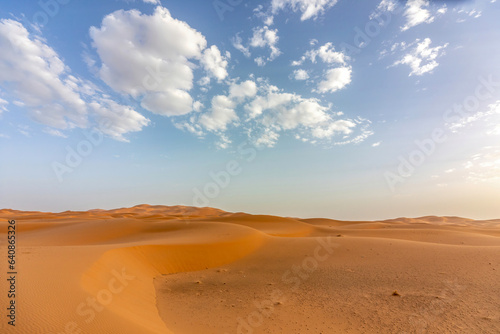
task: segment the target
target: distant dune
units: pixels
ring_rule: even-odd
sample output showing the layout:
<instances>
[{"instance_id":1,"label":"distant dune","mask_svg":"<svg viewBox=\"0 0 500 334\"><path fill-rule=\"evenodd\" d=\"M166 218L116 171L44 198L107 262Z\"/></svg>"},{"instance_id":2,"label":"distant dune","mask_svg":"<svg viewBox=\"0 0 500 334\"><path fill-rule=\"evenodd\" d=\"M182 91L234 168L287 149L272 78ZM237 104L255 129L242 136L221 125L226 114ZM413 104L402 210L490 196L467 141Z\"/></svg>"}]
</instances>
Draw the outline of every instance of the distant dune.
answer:
<instances>
[{"instance_id":1,"label":"distant dune","mask_svg":"<svg viewBox=\"0 0 500 334\"><path fill-rule=\"evenodd\" d=\"M7 263L4 259L0 267L1 319L1 333L33 334L123 334L174 333L179 334L246 333L500 333L500 219L479 221L457 217L440 217L400 218L382 221L344 221L317 218L301 219L227 212L212 208L140 205L130 208L54 213L0 210L1 258L6 259L7 220L15 219L17 228L17 315L15 328L6 324Z\"/></svg>"}]
</instances>

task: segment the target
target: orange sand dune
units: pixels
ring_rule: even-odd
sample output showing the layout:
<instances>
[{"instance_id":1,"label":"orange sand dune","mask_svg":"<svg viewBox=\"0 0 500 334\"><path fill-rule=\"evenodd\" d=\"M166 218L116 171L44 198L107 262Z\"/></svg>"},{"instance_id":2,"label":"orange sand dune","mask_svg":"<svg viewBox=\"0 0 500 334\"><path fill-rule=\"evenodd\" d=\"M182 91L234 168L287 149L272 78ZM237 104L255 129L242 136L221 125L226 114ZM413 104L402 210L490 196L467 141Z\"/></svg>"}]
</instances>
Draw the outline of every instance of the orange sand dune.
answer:
<instances>
[{"instance_id":1,"label":"orange sand dune","mask_svg":"<svg viewBox=\"0 0 500 334\"><path fill-rule=\"evenodd\" d=\"M6 209L0 211L1 254L7 254L7 220L16 219L17 239L16 327L8 326L6 319L7 264L4 260L0 266L0 289L3 312L0 333L51 334L236 333L500 333L500 220L477 221L456 217L438 217L400 218L382 221L341 221L321 218L303 219L226 212L211 208L139 205L134 207L111 210L68 211L59 213L25 212Z\"/></svg>"}]
</instances>

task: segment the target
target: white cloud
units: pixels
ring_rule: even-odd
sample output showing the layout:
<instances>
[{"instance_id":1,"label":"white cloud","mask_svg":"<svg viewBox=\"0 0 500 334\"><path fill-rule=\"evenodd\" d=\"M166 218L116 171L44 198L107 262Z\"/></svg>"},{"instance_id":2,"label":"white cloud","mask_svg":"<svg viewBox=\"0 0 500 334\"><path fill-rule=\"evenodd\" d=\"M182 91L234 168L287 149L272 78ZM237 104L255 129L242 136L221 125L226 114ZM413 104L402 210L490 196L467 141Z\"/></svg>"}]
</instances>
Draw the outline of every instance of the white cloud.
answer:
<instances>
[{"instance_id":1,"label":"white cloud","mask_svg":"<svg viewBox=\"0 0 500 334\"><path fill-rule=\"evenodd\" d=\"M381 142L379 141L380 142L376 142L372 144L372 147L376 147L380 146Z\"/></svg>"},{"instance_id":2,"label":"white cloud","mask_svg":"<svg viewBox=\"0 0 500 334\"><path fill-rule=\"evenodd\" d=\"M444 6L437 10L437 13L442 15L446 14L446 13L448 9L446 5L446 3Z\"/></svg>"},{"instance_id":3,"label":"white cloud","mask_svg":"<svg viewBox=\"0 0 500 334\"><path fill-rule=\"evenodd\" d=\"M142 101L141 106L155 113L170 116L182 115L190 112L193 101L189 92L193 86L193 69L196 65L191 61L199 61L209 74L219 80L226 78L227 74L226 70L228 54L223 57L216 45L206 49L207 43L204 36L184 22L173 18L168 10L162 7L157 7L152 15L145 15L136 10L125 11L120 10L106 16L103 20L100 28L92 27L90 33L95 48L100 58L99 77L115 91L129 95Z\"/></svg>"},{"instance_id":4,"label":"white cloud","mask_svg":"<svg viewBox=\"0 0 500 334\"><path fill-rule=\"evenodd\" d=\"M244 106L248 118L245 123L252 121L257 124L256 128L260 131L253 131L256 137L255 142L266 146L273 146L282 131L293 131L300 134L299 139L310 138L308 141L313 141L318 139L327 140L332 140L336 135L348 136L352 134L357 125L356 121L348 119L337 119L336 117L342 114L330 112L330 107L321 105L319 100L311 98L304 98L297 94L287 93L280 90L276 87L268 84L263 84L258 95L252 100Z\"/></svg>"},{"instance_id":5,"label":"white cloud","mask_svg":"<svg viewBox=\"0 0 500 334\"><path fill-rule=\"evenodd\" d=\"M455 12L460 16L457 20L458 23L462 23L466 21L470 18L478 18L482 16L482 11L478 11L474 9L469 10L463 9L464 8L457 10L455 7L454 12Z\"/></svg>"},{"instance_id":6,"label":"white cloud","mask_svg":"<svg viewBox=\"0 0 500 334\"><path fill-rule=\"evenodd\" d=\"M228 125L239 120L239 118L236 113L235 109L238 104L246 99L254 96L257 92L257 87L254 81L248 80L239 84L235 83L232 83L229 88L229 96L219 95L212 98L211 109L209 113L202 114L199 119L199 123L206 129L209 131L216 132L225 131ZM228 140L222 140L223 143L228 144Z\"/></svg>"},{"instance_id":7,"label":"white cloud","mask_svg":"<svg viewBox=\"0 0 500 334\"><path fill-rule=\"evenodd\" d=\"M42 131L50 135L58 137L67 138L67 136L60 131L52 128L46 128Z\"/></svg>"},{"instance_id":8,"label":"white cloud","mask_svg":"<svg viewBox=\"0 0 500 334\"><path fill-rule=\"evenodd\" d=\"M315 91L322 93L329 92L334 92L343 88L351 82L352 67L346 65L346 63L350 58L341 51L335 51L333 44L329 42L316 49L312 49L305 52L303 56L298 60L292 62L291 66L298 66L303 65L306 60L310 61L311 63L315 63L319 60L325 64L332 66L333 65L344 65L336 68L330 68L326 70L322 81L319 82ZM299 78L303 78L307 79L309 76L307 72L303 73L301 69L294 71L294 75L297 80L302 80Z\"/></svg>"},{"instance_id":9,"label":"white cloud","mask_svg":"<svg viewBox=\"0 0 500 334\"><path fill-rule=\"evenodd\" d=\"M253 59L258 66L264 66L267 62L272 61L282 53L277 46L279 40L278 31L277 29L271 29L267 26L253 28L252 35L248 40L246 44L243 43L243 39L237 33L232 39L232 43L235 48L241 52L247 57L251 57L251 49L260 49L269 48L269 55L265 56L261 55Z\"/></svg>"},{"instance_id":10,"label":"white cloud","mask_svg":"<svg viewBox=\"0 0 500 334\"><path fill-rule=\"evenodd\" d=\"M304 21L312 18L314 19L321 15L328 9L335 5L337 2L337 0L272 0L271 5L271 10L273 14L277 14L280 11L289 8L295 12L299 11L302 13L301 20Z\"/></svg>"},{"instance_id":11,"label":"white cloud","mask_svg":"<svg viewBox=\"0 0 500 334\"><path fill-rule=\"evenodd\" d=\"M197 112L200 112L204 106L200 101L195 101L193 104L193 110Z\"/></svg>"},{"instance_id":12,"label":"white cloud","mask_svg":"<svg viewBox=\"0 0 500 334\"><path fill-rule=\"evenodd\" d=\"M92 125L90 119L97 120L106 118L111 127L119 129L118 133L108 133L117 139L124 140L123 135L129 132L141 130L148 122L143 116L130 108L114 102L112 111L105 106L109 104L102 94L94 85L71 74L69 69L64 63L54 49L47 45L41 36L35 35L30 35L26 28L19 22L11 20L0 20L0 29L0 83L6 83L6 92L17 99L14 103L19 106L27 109L31 117L40 123L59 129L70 129L76 127L84 128ZM113 111L120 108L127 108L128 112L119 118L114 117ZM21 129L22 134L29 135L27 129ZM100 107L100 113L96 112L96 106Z\"/></svg>"},{"instance_id":13,"label":"white cloud","mask_svg":"<svg viewBox=\"0 0 500 334\"><path fill-rule=\"evenodd\" d=\"M219 140L216 143L216 147L219 149L227 149L230 145L232 142L226 135L222 134L219 136Z\"/></svg>"},{"instance_id":14,"label":"white cloud","mask_svg":"<svg viewBox=\"0 0 500 334\"><path fill-rule=\"evenodd\" d=\"M236 103L227 96L219 95L213 97L212 102L211 111L210 113L201 115L200 120L200 124L205 128L210 131L225 131L230 123L238 120L238 117L234 109L236 107Z\"/></svg>"},{"instance_id":15,"label":"white cloud","mask_svg":"<svg viewBox=\"0 0 500 334\"><path fill-rule=\"evenodd\" d=\"M300 60L292 62L292 66L298 66L303 64L305 60L309 60L313 63L316 63L318 56L323 63L330 64L345 64L349 57L340 51L335 51L334 45L330 42L321 46L317 49L313 49L309 50L302 56Z\"/></svg>"},{"instance_id":16,"label":"white cloud","mask_svg":"<svg viewBox=\"0 0 500 334\"><path fill-rule=\"evenodd\" d=\"M282 53L277 46L278 40L279 40L278 33L278 29L270 29L266 26L258 28L254 28L253 35L250 40L250 46L254 48L261 48L268 47L270 50L270 54L267 60L272 61Z\"/></svg>"},{"instance_id":17,"label":"white cloud","mask_svg":"<svg viewBox=\"0 0 500 334\"><path fill-rule=\"evenodd\" d=\"M153 4L160 4L160 0L142 0L146 3Z\"/></svg>"},{"instance_id":18,"label":"white cloud","mask_svg":"<svg viewBox=\"0 0 500 334\"><path fill-rule=\"evenodd\" d=\"M105 97L102 97L90 103L90 107L96 116L99 130L103 133L117 140L127 142L128 141L123 135L129 132L139 131L150 123L150 120L146 118L131 108L131 107L119 104L112 100Z\"/></svg>"},{"instance_id":19,"label":"white cloud","mask_svg":"<svg viewBox=\"0 0 500 334\"><path fill-rule=\"evenodd\" d=\"M259 5L253 10L254 12L256 17L260 18L266 26L269 26L273 24L274 23L274 19L273 15L268 12L263 11L264 7L263 5Z\"/></svg>"},{"instance_id":20,"label":"white cloud","mask_svg":"<svg viewBox=\"0 0 500 334\"><path fill-rule=\"evenodd\" d=\"M402 32L406 30L422 23L430 23L434 21L434 18L429 10L429 1L423 0L408 0L405 7L404 15L406 19L406 24L401 28Z\"/></svg>"},{"instance_id":21,"label":"white cloud","mask_svg":"<svg viewBox=\"0 0 500 334\"><path fill-rule=\"evenodd\" d=\"M302 69L298 69L294 71L294 76L295 80L307 80L309 77L309 75L307 71Z\"/></svg>"},{"instance_id":22,"label":"white cloud","mask_svg":"<svg viewBox=\"0 0 500 334\"><path fill-rule=\"evenodd\" d=\"M348 85L351 81L351 75L352 71L351 67L338 67L340 68L335 68L327 70L323 81L319 82L317 87L317 91L321 93L334 92L343 88Z\"/></svg>"},{"instance_id":23,"label":"white cloud","mask_svg":"<svg viewBox=\"0 0 500 334\"><path fill-rule=\"evenodd\" d=\"M177 123L176 127L189 131L201 137L205 135L204 131L215 133L219 139L216 144L218 148L228 147L230 143L228 127L240 128L240 132L247 133L255 145L270 147L274 146L283 133L291 133L303 141L314 143L319 141L332 143L338 145L361 142L373 133L368 129L370 122L360 118L356 119L345 118L341 112L332 112L329 106L322 105L318 99L308 98L292 93L288 93L268 83L263 78L258 78L259 87L254 80L249 80L239 83L234 82L230 85L228 94L215 96L212 100L210 111L193 117L183 123ZM340 137L341 141L335 142L335 137Z\"/></svg>"},{"instance_id":24,"label":"white cloud","mask_svg":"<svg viewBox=\"0 0 500 334\"><path fill-rule=\"evenodd\" d=\"M201 86L205 86L209 85L211 80L209 76L205 76L201 78L200 78L197 83Z\"/></svg>"},{"instance_id":25,"label":"white cloud","mask_svg":"<svg viewBox=\"0 0 500 334\"><path fill-rule=\"evenodd\" d=\"M266 62L263 57L256 57L254 60L257 65L261 67L265 65L266 63Z\"/></svg>"},{"instance_id":26,"label":"white cloud","mask_svg":"<svg viewBox=\"0 0 500 334\"><path fill-rule=\"evenodd\" d=\"M446 124L449 129L454 133L458 132L461 129L471 125L481 120L484 120L484 126L481 126L481 132L484 132L485 127L493 125L493 129L488 130L487 134L494 134L498 131L495 126L498 126L500 119L500 101L496 101L495 103L488 105L488 109L485 111L480 111L473 113L468 116L463 117L456 121L452 122Z\"/></svg>"},{"instance_id":27,"label":"white cloud","mask_svg":"<svg viewBox=\"0 0 500 334\"><path fill-rule=\"evenodd\" d=\"M392 12L396 9L397 3L393 0L382 0L377 7L377 10L384 11Z\"/></svg>"},{"instance_id":28,"label":"white cloud","mask_svg":"<svg viewBox=\"0 0 500 334\"><path fill-rule=\"evenodd\" d=\"M432 42L430 38L427 38L422 41L418 39L412 44L413 46L417 42L417 46L404 55L402 59L395 62L393 66L404 64L408 65L411 69L410 76L415 75L419 76L427 73L431 73L439 64L436 59L444 54L444 50L448 45L448 43L438 46L434 47L430 47L431 42Z\"/></svg>"},{"instance_id":29,"label":"white cloud","mask_svg":"<svg viewBox=\"0 0 500 334\"><path fill-rule=\"evenodd\" d=\"M246 80L240 84L232 83L229 89L229 97L234 99L241 100L248 97L252 97L256 95L257 91L257 87L255 82L251 80Z\"/></svg>"},{"instance_id":30,"label":"white cloud","mask_svg":"<svg viewBox=\"0 0 500 334\"><path fill-rule=\"evenodd\" d=\"M473 155L462 165L467 174L467 180L474 183L485 183L500 182L500 146L484 146L479 153Z\"/></svg>"},{"instance_id":31,"label":"white cloud","mask_svg":"<svg viewBox=\"0 0 500 334\"><path fill-rule=\"evenodd\" d=\"M226 69L228 64L227 58L228 59L230 55L222 56L217 46L213 45L209 48L205 49L202 56L201 63L207 71L209 71L218 81L222 80L226 78L228 74Z\"/></svg>"},{"instance_id":32,"label":"white cloud","mask_svg":"<svg viewBox=\"0 0 500 334\"><path fill-rule=\"evenodd\" d=\"M237 35L232 39L232 43L235 48L239 51L243 53L246 57L250 57L251 54L249 50L249 47L245 47L243 44L243 41L239 34L235 34Z\"/></svg>"},{"instance_id":33,"label":"white cloud","mask_svg":"<svg viewBox=\"0 0 500 334\"><path fill-rule=\"evenodd\" d=\"M30 111L33 118L44 124L59 128L67 128L77 126L84 127L87 123L87 110L84 102L75 86L76 79L69 75L69 70L54 50L44 43L41 37L31 36L24 26L17 21L4 19L0 21L0 75L0 82L8 83L8 88L4 89L16 98L22 101Z\"/></svg>"},{"instance_id":34,"label":"white cloud","mask_svg":"<svg viewBox=\"0 0 500 334\"><path fill-rule=\"evenodd\" d=\"M0 98L0 114L5 111L7 111L7 105L9 104L8 101L4 100L5 99Z\"/></svg>"}]
</instances>

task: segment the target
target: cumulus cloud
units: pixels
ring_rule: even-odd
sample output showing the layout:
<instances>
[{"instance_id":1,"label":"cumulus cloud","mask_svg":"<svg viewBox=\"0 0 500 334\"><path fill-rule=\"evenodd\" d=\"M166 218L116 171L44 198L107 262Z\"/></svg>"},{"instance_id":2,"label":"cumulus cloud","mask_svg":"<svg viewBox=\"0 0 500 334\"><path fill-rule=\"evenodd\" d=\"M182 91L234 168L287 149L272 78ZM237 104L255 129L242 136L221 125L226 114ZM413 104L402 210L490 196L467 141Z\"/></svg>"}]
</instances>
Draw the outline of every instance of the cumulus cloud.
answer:
<instances>
[{"instance_id":1,"label":"cumulus cloud","mask_svg":"<svg viewBox=\"0 0 500 334\"><path fill-rule=\"evenodd\" d=\"M334 45L330 42L323 45L316 49L312 49L307 51L298 61L293 61L292 66L302 65L306 60L310 60L312 63L316 63L318 57L323 63L330 64L345 64L349 57L344 54L343 52L339 51L335 51Z\"/></svg>"},{"instance_id":2,"label":"cumulus cloud","mask_svg":"<svg viewBox=\"0 0 500 334\"><path fill-rule=\"evenodd\" d=\"M270 84L265 80L259 77L256 82L250 79L240 83L232 82L226 95L217 95L212 99L210 110L195 117L191 117L183 123L175 124L178 128L183 129L201 136L205 136L205 131L215 133L219 139L217 146L221 148L228 147L231 142L228 131L230 127L241 129L240 132L247 133L252 141L258 146L272 147L276 144L282 134L289 133L301 140L313 143L320 141L338 145L361 142L371 134L368 121L360 118L354 119L343 117L343 113L331 111L331 105L324 106L317 98L305 98L297 94L286 92Z\"/></svg>"},{"instance_id":3,"label":"cumulus cloud","mask_svg":"<svg viewBox=\"0 0 500 334\"><path fill-rule=\"evenodd\" d=\"M218 46L213 45L209 48L205 49L202 56L201 63L216 79L220 81L224 79L228 76L227 67L228 63L227 59L231 58L228 52L224 57L217 47Z\"/></svg>"},{"instance_id":4,"label":"cumulus cloud","mask_svg":"<svg viewBox=\"0 0 500 334\"><path fill-rule=\"evenodd\" d=\"M128 141L122 136L128 132L140 131L142 127L147 126L150 122L148 119L128 106L120 104L106 97L102 97L90 103L90 107L95 115L97 116L98 127L101 132L117 140L124 141Z\"/></svg>"},{"instance_id":5,"label":"cumulus cloud","mask_svg":"<svg viewBox=\"0 0 500 334\"><path fill-rule=\"evenodd\" d=\"M205 37L186 23L172 17L167 9L162 7L157 7L152 15L145 15L136 10L125 11L120 10L106 16L103 20L100 28L94 27L90 28L90 34L101 63L98 74L103 81L115 91L129 95L142 101L141 106L155 113L168 116L183 115L192 111L193 100L189 92L193 86L193 69L196 65L193 61L199 62L209 75L219 80L226 78L228 74L226 69L228 54L223 56L216 46L206 48L207 44Z\"/></svg>"},{"instance_id":6,"label":"cumulus cloud","mask_svg":"<svg viewBox=\"0 0 500 334\"><path fill-rule=\"evenodd\" d=\"M121 119L114 118L112 112L108 113L104 112L96 113L94 105L104 106L109 104L104 98L102 93L96 89L94 85L71 74L69 69L64 63L55 50L48 46L41 36L31 35L23 25L16 20L0 20L0 82L8 94L16 98L16 105L22 106L28 110L31 117L40 123L59 129L70 129L76 127L84 128L91 125L89 118L96 119L111 117L108 121L113 129L107 133L119 140L125 140L123 135L129 132L141 130L143 126L147 125L148 120L132 109L114 102L114 108L128 108L128 113L124 115L131 118L126 122Z\"/></svg>"},{"instance_id":7,"label":"cumulus cloud","mask_svg":"<svg viewBox=\"0 0 500 334\"><path fill-rule=\"evenodd\" d=\"M317 91L321 93L334 92L343 88L348 85L351 81L351 77L352 71L351 67L338 67L340 68L335 68L327 70L323 80L318 83Z\"/></svg>"},{"instance_id":8,"label":"cumulus cloud","mask_svg":"<svg viewBox=\"0 0 500 334\"><path fill-rule=\"evenodd\" d=\"M409 66L411 70L409 76L415 75L420 76L426 73L431 73L439 64L436 59L443 55L444 55L444 50L448 45L448 43L434 47L429 47L432 42L430 38L427 38L422 41L418 39L410 45L416 44L416 47L412 49L407 53L405 54L403 58L395 62L393 66L405 64ZM404 49L408 48L405 44Z\"/></svg>"},{"instance_id":9,"label":"cumulus cloud","mask_svg":"<svg viewBox=\"0 0 500 334\"><path fill-rule=\"evenodd\" d=\"M250 50L249 52L249 47L243 45L243 41L239 34L235 34L237 35L232 39L232 43L235 48L239 51L243 53L246 57L250 57L251 55Z\"/></svg>"},{"instance_id":10,"label":"cumulus cloud","mask_svg":"<svg viewBox=\"0 0 500 334\"><path fill-rule=\"evenodd\" d=\"M297 80L307 80L309 77L309 75L307 71L302 69L296 69L293 74L296 81Z\"/></svg>"},{"instance_id":11,"label":"cumulus cloud","mask_svg":"<svg viewBox=\"0 0 500 334\"><path fill-rule=\"evenodd\" d=\"M200 115L199 122L206 130L214 132L226 130L228 125L239 120L235 110L236 106L247 98L255 95L258 90L254 81L248 80L240 84L232 83L229 88L229 96L222 95L218 95L212 98L211 107L211 112ZM225 144L229 143L226 139Z\"/></svg>"},{"instance_id":12,"label":"cumulus cloud","mask_svg":"<svg viewBox=\"0 0 500 334\"><path fill-rule=\"evenodd\" d=\"M272 0L271 5L271 13L276 14L280 11L289 8L295 12L299 11L302 13L301 20L304 21L310 19L316 19L320 15L321 15L328 9L334 6L337 2L337 0Z\"/></svg>"},{"instance_id":13,"label":"cumulus cloud","mask_svg":"<svg viewBox=\"0 0 500 334\"><path fill-rule=\"evenodd\" d=\"M350 119L341 119L342 113L336 113L331 111L329 106L322 105L318 99L310 98L305 98L297 94L289 93L283 91L274 86L264 83L261 87L256 97L244 106L247 116L247 123L250 119L258 125L255 128L260 130L253 131L256 137L255 142L269 146L273 146L276 142L282 132L288 132L293 131L299 135L298 138L306 138L310 141L323 140L332 141L336 136L340 136L344 141L353 134L356 127L362 122Z\"/></svg>"},{"instance_id":14,"label":"cumulus cloud","mask_svg":"<svg viewBox=\"0 0 500 334\"><path fill-rule=\"evenodd\" d=\"M31 36L25 27L17 21L4 19L0 21L0 72L0 82L8 83L8 87L3 88L23 102L37 120L44 124L60 128L65 128L77 126L84 127L87 123L87 112L85 104L78 91L78 80L69 74L69 70L54 50L44 43L40 36Z\"/></svg>"},{"instance_id":15,"label":"cumulus cloud","mask_svg":"<svg viewBox=\"0 0 500 334\"><path fill-rule=\"evenodd\" d=\"M253 28L252 32L252 36L248 38L248 42L244 43L242 38L237 33L232 39L233 46L247 57L251 57L251 49L269 49L269 55L264 56L262 55L253 59L258 66L264 66L267 62L272 61L282 53L277 46L279 40L278 29L271 29L267 26Z\"/></svg>"},{"instance_id":16,"label":"cumulus cloud","mask_svg":"<svg viewBox=\"0 0 500 334\"><path fill-rule=\"evenodd\" d=\"M423 0L408 0L406 4L404 14L403 14L406 19L406 24L400 29L403 31L407 30L413 27L422 23L429 23L433 22L435 18L431 14L429 7L429 1Z\"/></svg>"},{"instance_id":17,"label":"cumulus cloud","mask_svg":"<svg viewBox=\"0 0 500 334\"><path fill-rule=\"evenodd\" d=\"M317 63L318 60L330 67L325 72L321 81L317 85L317 87L314 91L322 93L330 92L334 92L347 86L351 81L352 68L347 63L349 57L340 51L335 51L333 44L329 42L317 48L306 51L300 59L292 62L291 66L301 66L307 61L313 63ZM303 70L294 70L294 76L296 80L303 80L308 78L309 76L307 72ZM314 45L318 42L315 41L310 44ZM332 66L337 66L339 65L343 65L338 67L332 68Z\"/></svg>"},{"instance_id":18,"label":"cumulus cloud","mask_svg":"<svg viewBox=\"0 0 500 334\"><path fill-rule=\"evenodd\" d=\"M382 11L393 12L397 8L397 4L395 0L382 0L377 7L377 10Z\"/></svg>"},{"instance_id":19,"label":"cumulus cloud","mask_svg":"<svg viewBox=\"0 0 500 334\"><path fill-rule=\"evenodd\" d=\"M217 95L212 98L211 109L211 113L201 115L200 122L203 126L205 128L210 131L217 131L221 130L223 131L227 129L227 125L232 122L238 120L235 110L236 104L233 100L226 96L221 95Z\"/></svg>"}]
</instances>

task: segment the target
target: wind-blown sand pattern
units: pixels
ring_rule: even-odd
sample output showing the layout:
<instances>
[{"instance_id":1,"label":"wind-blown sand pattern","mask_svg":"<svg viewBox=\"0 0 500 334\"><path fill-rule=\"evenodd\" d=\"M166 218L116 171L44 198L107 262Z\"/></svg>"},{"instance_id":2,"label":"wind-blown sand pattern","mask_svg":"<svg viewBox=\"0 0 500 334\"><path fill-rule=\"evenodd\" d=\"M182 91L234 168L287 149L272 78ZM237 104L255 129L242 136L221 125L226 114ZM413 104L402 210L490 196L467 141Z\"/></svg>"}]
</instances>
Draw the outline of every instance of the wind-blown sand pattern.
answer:
<instances>
[{"instance_id":1,"label":"wind-blown sand pattern","mask_svg":"<svg viewBox=\"0 0 500 334\"><path fill-rule=\"evenodd\" d=\"M455 217L401 218L383 221L352 222L327 219L300 219L226 212L210 208L175 207L141 205L131 208L77 212L48 213L1 210L1 254L6 254L7 219L15 219L17 223L18 313L15 329L2 320L1 333L35 334L40 333L139 334L146 333L465 333L500 333L500 220L478 221ZM6 272L6 263L1 263L1 276ZM3 277L1 291L7 290Z\"/></svg>"}]
</instances>

